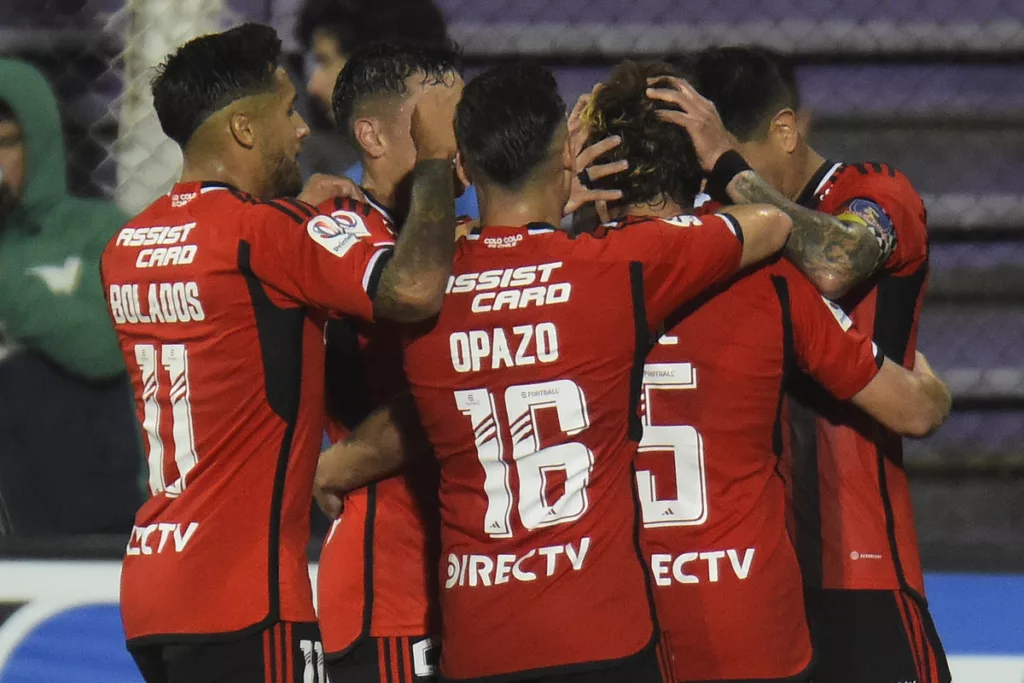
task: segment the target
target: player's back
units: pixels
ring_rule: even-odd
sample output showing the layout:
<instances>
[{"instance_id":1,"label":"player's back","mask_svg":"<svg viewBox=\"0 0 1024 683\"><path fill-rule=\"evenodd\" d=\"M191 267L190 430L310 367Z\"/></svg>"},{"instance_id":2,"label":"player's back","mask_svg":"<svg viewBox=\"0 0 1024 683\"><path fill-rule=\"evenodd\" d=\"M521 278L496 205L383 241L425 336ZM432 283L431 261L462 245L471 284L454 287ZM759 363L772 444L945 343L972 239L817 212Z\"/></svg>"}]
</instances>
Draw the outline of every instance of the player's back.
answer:
<instances>
[{"instance_id":1,"label":"player's back","mask_svg":"<svg viewBox=\"0 0 1024 683\"><path fill-rule=\"evenodd\" d=\"M845 340L845 330L811 284L788 261L778 260L730 283L726 289L677 313L646 360L641 408L645 430L637 461L638 492L643 514L643 542L650 559L661 626L666 631L678 680L782 679L795 676L809 668L812 656L798 562L785 527L785 486L777 468L782 451L781 411L785 378L798 366L811 370L845 399L860 390L877 372L874 352L867 338Z\"/></svg>"},{"instance_id":2,"label":"player's back","mask_svg":"<svg viewBox=\"0 0 1024 683\"><path fill-rule=\"evenodd\" d=\"M924 589L908 485L902 465L902 439L880 427L857 410L834 401L805 378L797 376L794 386L798 401L789 402L788 411L794 430L791 476L796 525L795 534L805 576L810 585L824 588L885 589L909 588L921 597ZM924 205L907 178L892 166L875 163L847 164L826 162L800 202L825 213L866 212L875 217L891 241L885 245L889 253L875 273L839 301L859 331L872 337L886 356L909 367L914 359L919 318L928 274L928 240Z\"/></svg>"},{"instance_id":3,"label":"player's back","mask_svg":"<svg viewBox=\"0 0 1024 683\"><path fill-rule=\"evenodd\" d=\"M639 550L631 467L641 429L636 411L642 367L652 328L675 307L731 274L739 264L740 242L723 218L714 217L700 230L684 231L658 220L575 238L540 223L517 228L488 227L460 241L444 306L435 326L406 345L405 366L420 414L441 466L442 568L442 671L446 677L465 679L517 673L535 675L552 668L613 666L649 650L656 638L648 584ZM700 246L688 240L710 238Z\"/></svg>"},{"instance_id":4,"label":"player's back","mask_svg":"<svg viewBox=\"0 0 1024 683\"><path fill-rule=\"evenodd\" d=\"M122 580L123 620L129 641L172 641L180 637L239 631L276 620L313 621L306 555L309 501L323 419L323 318L261 281L278 257L274 252L257 256L261 230L275 236L275 242L289 244L291 228L304 239L319 229L331 234L332 226L309 221L316 211L294 200L263 202L221 184L180 184L126 225L107 247L101 264L106 294L135 391L138 416L145 432L152 497L141 507L127 548Z\"/></svg>"}]
</instances>

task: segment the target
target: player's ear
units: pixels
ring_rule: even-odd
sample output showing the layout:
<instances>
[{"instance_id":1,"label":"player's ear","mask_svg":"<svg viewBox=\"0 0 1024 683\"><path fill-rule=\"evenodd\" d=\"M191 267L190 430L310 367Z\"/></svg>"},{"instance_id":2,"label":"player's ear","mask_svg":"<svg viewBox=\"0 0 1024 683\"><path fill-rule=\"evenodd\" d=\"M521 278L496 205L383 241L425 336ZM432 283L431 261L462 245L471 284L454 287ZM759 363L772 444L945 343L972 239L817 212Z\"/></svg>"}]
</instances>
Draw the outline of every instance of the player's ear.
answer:
<instances>
[{"instance_id":1,"label":"player's ear","mask_svg":"<svg viewBox=\"0 0 1024 683\"><path fill-rule=\"evenodd\" d=\"M386 146L380 134L379 123L377 119L369 117L363 117L356 120L353 124L353 134L361 149L370 157L376 159L382 157L386 152Z\"/></svg>"},{"instance_id":2,"label":"player's ear","mask_svg":"<svg viewBox=\"0 0 1024 683\"><path fill-rule=\"evenodd\" d=\"M770 128L769 134L772 139L785 153L790 154L796 150L800 137L800 131L798 117L792 109L782 109L773 119Z\"/></svg>"},{"instance_id":3,"label":"player's ear","mask_svg":"<svg viewBox=\"0 0 1024 683\"><path fill-rule=\"evenodd\" d=\"M242 147L248 150L253 149L256 145L257 136L252 117L247 113L240 111L234 111L229 116L228 125L235 142Z\"/></svg>"}]
</instances>

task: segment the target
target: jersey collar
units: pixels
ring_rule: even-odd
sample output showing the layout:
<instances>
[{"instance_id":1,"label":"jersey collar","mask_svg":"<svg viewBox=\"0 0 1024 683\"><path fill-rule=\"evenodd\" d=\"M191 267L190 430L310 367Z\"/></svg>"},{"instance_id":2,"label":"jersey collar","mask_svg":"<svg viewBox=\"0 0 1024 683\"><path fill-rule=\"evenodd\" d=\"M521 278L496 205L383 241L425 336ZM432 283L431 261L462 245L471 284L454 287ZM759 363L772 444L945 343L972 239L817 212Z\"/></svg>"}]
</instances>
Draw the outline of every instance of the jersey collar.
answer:
<instances>
[{"instance_id":1,"label":"jersey collar","mask_svg":"<svg viewBox=\"0 0 1024 683\"><path fill-rule=\"evenodd\" d=\"M815 172L796 200L796 204L810 208L816 208L821 199L820 194L822 190L843 164L835 161L826 159L822 164Z\"/></svg>"},{"instance_id":2,"label":"jersey collar","mask_svg":"<svg viewBox=\"0 0 1024 683\"><path fill-rule=\"evenodd\" d=\"M478 240L485 230L489 233L499 233L512 234L525 232L530 235L534 235L554 232L560 229L550 224L541 222L532 222L522 226L478 226L472 229L466 237L470 240Z\"/></svg>"},{"instance_id":3,"label":"jersey collar","mask_svg":"<svg viewBox=\"0 0 1024 683\"><path fill-rule=\"evenodd\" d=\"M374 196L364 187L361 187L367 203L382 214L387 220L393 226L397 229L399 225L391 211L378 202Z\"/></svg>"}]
</instances>

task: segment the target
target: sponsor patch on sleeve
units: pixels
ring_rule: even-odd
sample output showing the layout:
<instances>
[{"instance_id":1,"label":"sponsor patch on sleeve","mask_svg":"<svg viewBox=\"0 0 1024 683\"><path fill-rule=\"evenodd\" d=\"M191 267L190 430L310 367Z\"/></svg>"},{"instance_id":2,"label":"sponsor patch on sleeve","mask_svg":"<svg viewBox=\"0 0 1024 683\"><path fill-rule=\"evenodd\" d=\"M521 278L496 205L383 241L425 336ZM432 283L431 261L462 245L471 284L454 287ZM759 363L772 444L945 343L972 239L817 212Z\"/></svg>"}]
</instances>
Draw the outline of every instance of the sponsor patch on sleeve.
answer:
<instances>
[{"instance_id":1,"label":"sponsor patch on sleeve","mask_svg":"<svg viewBox=\"0 0 1024 683\"><path fill-rule=\"evenodd\" d=\"M868 227L873 232L880 249L879 262L885 262L895 250L897 245L897 240L895 228L891 219L882 206L871 200L864 198L856 198L847 203L836 216L844 222Z\"/></svg>"},{"instance_id":2,"label":"sponsor patch on sleeve","mask_svg":"<svg viewBox=\"0 0 1024 683\"><path fill-rule=\"evenodd\" d=\"M331 216L319 215L312 218L307 224L307 231L310 237L318 244L336 256L342 257L362 238L370 235L361 217L354 213L346 211L338 211Z\"/></svg>"}]
</instances>

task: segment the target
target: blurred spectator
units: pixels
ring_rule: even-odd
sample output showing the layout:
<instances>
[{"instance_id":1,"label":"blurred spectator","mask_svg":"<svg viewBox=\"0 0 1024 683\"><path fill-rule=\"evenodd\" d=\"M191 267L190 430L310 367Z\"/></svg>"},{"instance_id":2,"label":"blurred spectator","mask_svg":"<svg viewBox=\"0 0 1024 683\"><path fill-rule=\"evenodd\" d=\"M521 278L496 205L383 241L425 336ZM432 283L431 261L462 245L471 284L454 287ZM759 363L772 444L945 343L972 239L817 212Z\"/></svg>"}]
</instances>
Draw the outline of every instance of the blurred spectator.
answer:
<instances>
[{"instance_id":1,"label":"blurred spectator","mask_svg":"<svg viewBox=\"0 0 1024 683\"><path fill-rule=\"evenodd\" d=\"M432 0L305 0L296 29L297 38L311 57L312 65L306 88L320 114L332 120L331 99L335 83L348 58L356 50L373 42L385 42L439 45L450 43L445 18ZM355 152L345 140L346 136L337 133L315 130L313 139L304 146L310 171L345 175L357 182L361 182L362 172ZM456 214L478 218L475 190L471 188L456 201Z\"/></svg>"},{"instance_id":2,"label":"blurred spectator","mask_svg":"<svg viewBox=\"0 0 1024 683\"><path fill-rule=\"evenodd\" d=\"M98 264L104 245L127 219L111 202L73 198L67 191L64 142L57 103L49 85L35 68L18 61L0 58L0 340L0 533L31 534L130 531L134 511L140 503L139 472L142 459L126 373L102 293Z\"/></svg>"}]
</instances>

